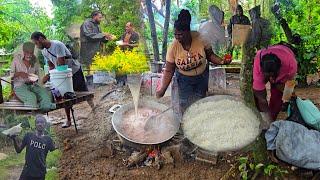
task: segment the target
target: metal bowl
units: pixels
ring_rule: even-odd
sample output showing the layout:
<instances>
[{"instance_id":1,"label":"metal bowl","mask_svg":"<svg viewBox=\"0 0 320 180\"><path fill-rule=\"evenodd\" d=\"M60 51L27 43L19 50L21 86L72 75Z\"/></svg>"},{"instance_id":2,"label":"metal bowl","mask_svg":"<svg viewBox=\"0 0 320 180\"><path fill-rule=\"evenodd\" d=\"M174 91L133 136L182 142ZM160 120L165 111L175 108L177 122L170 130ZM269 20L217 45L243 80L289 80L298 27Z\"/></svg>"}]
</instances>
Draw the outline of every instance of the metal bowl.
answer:
<instances>
[{"instance_id":1,"label":"metal bowl","mask_svg":"<svg viewBox=\"0 0 320 180\"><path fill-rule=\"evenodd\" d=\"M156 138L158 139L151 142L146 142L145 140L141 139L137 139L134 137L130 137L126 135L125 134L121 127L121 125L123 121L123 115L128 111L134 109L134 107L133 103L129 103L129 104L124 105L112 115L112 123L113 127L118 134L119 136L132 143L144 145L150 145L159 144L167 141L173 137L177 132L179 130L180 122L175 120L173 116L173 111L171 110L168 111L167 114L168 121L165 122L169 121L174 130L172 131L167 130L168 132L165 132L166 136L164 137L159 136ZM145 100L141 99L140 101L139 99L139 107L151 107L149 108L160 110L160 113L168 108L167 106L156 102L151 100ZM166 131L166 130L165 128L164 131Z\"/></svg>"}]
</instances>

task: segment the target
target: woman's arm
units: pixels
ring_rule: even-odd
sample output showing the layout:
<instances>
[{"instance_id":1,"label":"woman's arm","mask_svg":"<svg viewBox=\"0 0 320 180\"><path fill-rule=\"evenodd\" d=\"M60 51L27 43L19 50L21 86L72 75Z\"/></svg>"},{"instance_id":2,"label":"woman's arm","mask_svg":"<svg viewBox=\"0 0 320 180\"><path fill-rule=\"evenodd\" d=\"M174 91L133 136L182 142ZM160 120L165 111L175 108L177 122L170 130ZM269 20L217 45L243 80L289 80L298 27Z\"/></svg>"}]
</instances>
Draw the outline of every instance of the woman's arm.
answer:
<instances>
[{"instance_id":1,"label":"woman's arm","mask_svg":"<svg viewBox=\"0 0 320 180\"><path fill-rule=\"evenodd\" d=\"M256 104L257 107L260 112L269 112L269 108L267 100L267 93L266 89L260 91L254 90L253 91Z\"/></svg>"},{"instance_id":2,"label":"woman's arm","mask_svg":"<svg viewBox=\"0 0 320 180\"><path fill-rule=\"evenodd\" d=\"M161 87L160 88L156 93L156 97L159 98L163 97L166 91L166 90L170 83L174 73L176 65L174 64L176 63L172 63L167 61L166 64L163 74Z\"/></svg>"},{"instance_id":3,"label":"woman's arm","mask_svg":"<svg viewBox=\"0 0 320 180\"><path fill-rule=\"evenodd\" d=\"M22 72L16 72L15 74L14 72L13 78L15 78L20 77L25 79L28 78L29 74L28 76L28 73Z\"/></svg>"}]
</instances>

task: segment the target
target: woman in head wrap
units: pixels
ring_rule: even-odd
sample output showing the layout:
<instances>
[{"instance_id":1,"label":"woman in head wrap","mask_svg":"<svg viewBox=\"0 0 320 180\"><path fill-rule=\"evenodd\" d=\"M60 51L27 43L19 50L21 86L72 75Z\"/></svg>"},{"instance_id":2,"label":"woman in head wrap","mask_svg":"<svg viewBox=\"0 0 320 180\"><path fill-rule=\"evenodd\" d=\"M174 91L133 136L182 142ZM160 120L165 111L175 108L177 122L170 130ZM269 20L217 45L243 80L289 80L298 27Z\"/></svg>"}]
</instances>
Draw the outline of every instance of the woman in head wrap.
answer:
<instances>
[{"instance_id":1,"label":"woman in head wrap","mask_svg":"<svg viewBox=\"0 0 320 180\"><path fill-rule=\"evenodd\" d=\"M34 50L35 46L32 42L25 42L22 46L22 52L17 52L14 56L14 58L11 65L11 69L10 74L13 80L14 92L18 99L22 101L24 104L35 108L40 107L40 110L45 111L56 108L55 104L51 102L51 98L48 92L45 88L39 86L37 82L37 77L39 77L39 65L36 58L34 54ZM37 105L39 101L39 106Z\"/></svg>"},{"instance_id":2,"label":"woman in head wrap","mask_svg":"<svg viewBox=\"0 0 320 180\"><path fill-rule=\"evenodd\" d=\"M209 61L215 64L223 65L224 64L229 64L231 60L222 59L213 53L211 46L207 45L201 38L198 32L190 31L191 16L188 10L181 10L177 20L175 21L174 26L175 30L174 31L175 39L168 50L166 58L166 64L162 81L162 85L156 94L158 98L162 97L164 95L167 88L170 83L174 73L176 73L176 79L177 77L180 105L183 113L188 106L198 99L205 97L208 88L209 70Z\"/></svg>"}]
</instances>

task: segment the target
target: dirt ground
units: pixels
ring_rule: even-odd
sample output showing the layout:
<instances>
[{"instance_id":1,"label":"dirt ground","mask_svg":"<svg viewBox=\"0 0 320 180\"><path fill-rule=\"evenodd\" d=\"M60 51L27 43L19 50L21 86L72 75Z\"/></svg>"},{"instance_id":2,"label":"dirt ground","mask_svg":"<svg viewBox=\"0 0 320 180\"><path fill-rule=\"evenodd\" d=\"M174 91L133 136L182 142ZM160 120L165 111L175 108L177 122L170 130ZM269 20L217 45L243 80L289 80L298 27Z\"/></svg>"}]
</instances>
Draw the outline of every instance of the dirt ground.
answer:
<instances>
[{"instance_id":1,"label":"dirt ground","mask_svg":"<svg viewBox=\"0 0 320 180\"><path fill-rule=\"evenodd\" d=\"M211 165L192 160L177 162L165 165L159 170L151 167L138 167L129 169L123 164L124 160L128 158L129 154L119 148L115 150L113 156L110 150L110 144L117 147L118 139L116 134L112 127L111 120L112 114L107 110L115 104L124 104L131 101L129 89L125 88L117 88L112 85L99 87L95 89L95 102L97 106L93 112L87 103L80 104L74 107L77 124L79 124L79 133L76 134L74 128L63 129L58 125L54 127L59 139L58 143L61 149L65 148L60 161L59 170L60 179L132 179L219 179L225 175L236 163L236 159L242 154L238 153L236 154L225 155L218 159L217 165ZM312 99L315 103L320 104L320 88L309 88L307 89L296 89L299 97ZM229 76L228 82L231 93L239 95L238 80L235 76ZM49 116L56 117L65 117L64 111L60 110L49 114ZM294 174L290 174L287 179L300 179ZM163 103L169 103L171 99L165 98L160 101ZM111 93L101 100L102 97L113 89L118 89ZM226 178L229 179L238 179L236 178Z\"/></svg>"}]
</instances>

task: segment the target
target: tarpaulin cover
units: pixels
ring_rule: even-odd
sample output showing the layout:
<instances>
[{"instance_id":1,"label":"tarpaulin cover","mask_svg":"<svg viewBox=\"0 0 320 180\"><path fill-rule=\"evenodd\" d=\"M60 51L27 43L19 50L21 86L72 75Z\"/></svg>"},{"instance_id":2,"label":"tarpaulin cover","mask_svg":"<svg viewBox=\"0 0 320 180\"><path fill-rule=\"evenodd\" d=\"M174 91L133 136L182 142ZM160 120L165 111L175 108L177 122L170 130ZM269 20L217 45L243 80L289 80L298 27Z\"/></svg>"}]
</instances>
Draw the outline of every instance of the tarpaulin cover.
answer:
<instances>
[{"instance_id":1,"label":"tarpaulin cover","mask_svg":"<svg viewBox=\"0 0 320 180\"><path fill-rule=\"evenodd\" d=\"M315 130L309 130L302 125L291 121L284 121L280 120L272 123L268 131L266 132L265 137L267 144L267 150L276 150L276 155L279 159L295 166L303 168L316 170L320 170L320 132Z\"/></svg>"}]
</instances>

